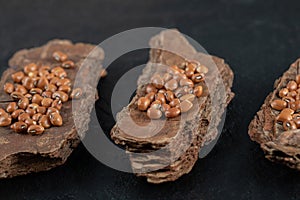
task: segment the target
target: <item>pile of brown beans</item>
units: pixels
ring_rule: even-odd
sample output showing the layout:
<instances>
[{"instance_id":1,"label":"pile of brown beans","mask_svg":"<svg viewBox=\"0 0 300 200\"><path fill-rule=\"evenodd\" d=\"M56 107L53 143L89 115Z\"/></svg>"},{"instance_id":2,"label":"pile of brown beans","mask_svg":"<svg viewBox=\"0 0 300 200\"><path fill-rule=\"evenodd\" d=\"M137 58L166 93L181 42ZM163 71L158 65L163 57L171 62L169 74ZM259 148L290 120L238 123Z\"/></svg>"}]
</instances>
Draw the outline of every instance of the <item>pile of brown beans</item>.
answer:
<instances>
[{"instance_id":1,"label":"pile of brown beans","mask_svg":"<svg viewBox=\"0 0 300 200\"><path fill-rule=\"evenodd\" d=\"M4 84L4 91L12 97L13 101L8 104L5 110L0 107L0 127L8 126L16 132L19 133L27 133L35 135L41 134L48 128L52 126L63 126L63 120L60 111L64 102L66 102L70 99L77 99L81 97L83 93L81 89L77 88L73 90L71 88L71 81L68 77L66 69L74 68L75 66L74 62L68 59L68 56L64 53L59 51L53 52L53 59L57 62L57 66L53 68L46 65L39 65L35 63L31 63L25 66L23 70L12 74L11 77L14 83L8 82Z\"/></svg>"},{"instance_id":2,"label":"pile of brown beans","mask_svg":"<svg viewBox=\"0 0 300 200\"><path fill-rule=\"evenodd\" d=\"M276 119L276 123L280 124L282 125L284 130L289 130L300 129L300 75L297 75L295 80L293 80L289 81L286 87L281 89L278 94L279 98L272 101L271 103L271 107L276 110L281 112L277 115Z\"/></svg>"},{"instance_id":3,"label":"pile of brown beans","mask_svg":"<svg viewBox=\"0 0 300 200\"><path fill-rule=\"evenodd\" d=\"M193 106L193 102L196 97L201 97L203 93L203 86L199 83L204 82L205 76L208 72L208 68L196 61L191 61L186 63L181 67L176 66L176 65L168 67L164 73L157 73L152 76L151 81L146 87L146 95L138 99L137 104L139 111L147 111L147 116L151 119L160 119L163 115L168 118L178 117L181 113L188 112Z\"/></svg>"}]
</instances>

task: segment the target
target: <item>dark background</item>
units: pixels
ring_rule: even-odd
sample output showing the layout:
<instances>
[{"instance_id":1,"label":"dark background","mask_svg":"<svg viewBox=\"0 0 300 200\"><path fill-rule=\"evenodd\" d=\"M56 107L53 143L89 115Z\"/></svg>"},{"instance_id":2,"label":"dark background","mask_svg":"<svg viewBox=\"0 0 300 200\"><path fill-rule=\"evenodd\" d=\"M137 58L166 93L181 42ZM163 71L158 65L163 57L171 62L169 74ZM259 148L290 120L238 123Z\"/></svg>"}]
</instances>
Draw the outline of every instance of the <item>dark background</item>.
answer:
<instances>
[{"instance_id":1,"label":"dark background","mask_svg":"<svg viewBox=\"0 0 300 200\"><path fill-rule=\"evenodd\" d=\"M5 69L9 58L19 49L42 45L52 38L66 38L75 41L88 42L97 44L108 37L125 30L138 27L153 26L172 28L177 27L181 31L198 41L210 53L225 58L235 72L235 80L233 90L237 95L228 108L226 123L221 137L213 151L205 159L199 160L190 174L184 176L175 182L158 185L147 184L144 179L108 168L99 162L81 145L73 153L66 164L50 171L6 180L0 180L0 199L204 199L289 199L293 200L300 199L300 173L286 167L269 162L264 158L259 146L251 141L247 134L247 126L267 95L272 89L273 83L300 54L300 22L299 1L239 0L230 1L224 0L215 1L207 0L200 1L192 0L187 1L171 0L149 1L117 0L93 1L89 0L79 1L31 1L9 0L11 1L0 1L0 55L1 74ZM121 64L126 69L147 61L145 56L129 56L114 64ZM104 81L106 86L113 82L116 73L111 67L109 76ZM99 86L104 97L109 96L108 88ZM96 108L101 116L101 105ZM106 123L110 126L114 123L110 120Z\"/></svg>"}]
</instances>

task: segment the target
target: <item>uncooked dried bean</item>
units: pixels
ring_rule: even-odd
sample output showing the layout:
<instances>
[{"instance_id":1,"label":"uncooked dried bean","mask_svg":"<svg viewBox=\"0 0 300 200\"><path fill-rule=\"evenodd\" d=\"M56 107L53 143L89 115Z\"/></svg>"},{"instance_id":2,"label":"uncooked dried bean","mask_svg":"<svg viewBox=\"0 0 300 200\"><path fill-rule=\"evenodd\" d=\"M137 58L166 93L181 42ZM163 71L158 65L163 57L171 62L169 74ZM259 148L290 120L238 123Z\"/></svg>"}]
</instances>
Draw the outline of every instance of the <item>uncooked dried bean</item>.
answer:
<instances>
[{"instance_id":1,"label":"uncooked dried bean","mask_svg":"<svg viewBox=\"0 0 300 200\"><path fill-rule=\"evenodd\" d=\"M164 85L167 90L173 90L177 89L178 85L178 82L174 79L173 79L169 80L169 81L164 84L166 85Z\"/></svg>"},{"instance_id":2,"label":"uncooked dried bean","mask_svg":"<svg viewBox=\"0 0 300 200\"><path fill-rule=\"evenodd\" d=\"M76 67L75 66L74 62L70 60L66 61L65 60L62 64L62 67L67 69L72 68Z\"/></svg>"},{"instance_id":3,"label":"uncooked dried bean","mask_svg":"<svg viewBox=\"0 0 300 200\"><path fill-rule=\"evenodd\" d=\"M146 89L146 93L151 93L152 92L156 93L157 92L157 88L156 88L151 84L149 84L147 85L145 91Z\"/></svg>"},{"instance_id":4,"label":"uncooked dried bean","mask_svg":"<svg viewBox=\"0 0 300 200\"><path fill-rule=\"evenodd\" d=\"M180 108L182 113L187 112L193 107L193 102L192 104L189 100L185 100L180 103Z\"/></svg>"},{"instance_id":5,"label":"uncooked dried bean","mask_svg":"<svg viewBox=\"0 0 300 200\"><path fill-rule=\"evenodd\" d=\"M196 71L197 65L193 63L188 63L188 64L185 69L185 71L192 71L194 74L195 69Z\"/></svg>"},{"instance_id":6,"label":"uncooked dried bean","mask_svg":"<svg viewBox=\"0 0 300 200\"><path fill-rule=\"evenodd\" d=\"M18 100L25 97L24 96L24 95L19 92L13 92L9 95L15 100Z\"/></svg>"},{"instance_id":7,"label":"uncooked dried bean","mask_svg":"<svg viewBox=\"0 0 300 200\"><path fill-rule=\"evenodd\" d=\"M57 91L57 87L53 84L48 84L45 86L45 90L48 91L52 92L53 93Z\"/></svg>"},{"instance_id":8,"label":"uncooked dried bean","mask_svg":"<svg viewBox=\"0 0 300 200\"><path fill-rule=\"evenodd\" d=\"M164 93L168 90L163 89L159 89L158 92L159 93L166 94Z\"/></svg>"},{"instance_id":9,"label":"uncooked dried bean","mask_svg":"<svg viewBox=\"0 0 300 200\"><path fill-rule=\"evenodd\" d=\"M63 86L71 86L71 82L70 79L66 78L62 79L59 79L56 83L56 84L58 87Z\"/></svg>"},{"instance_id":10,"label":"uncooked dried bean","mask_svg":"<svg viewBox=\"0 0 300 200\"><path fill-rule=\"evenodd\" d=\"M57 91L53 93L52 96L53 99L59 99L63 102L67 102L69 97L65 92L59 91ZM79 94L77 93L74 94L76 95L71 97L75 98L78 98Z\"/></svg>"},{"instance_id":11,"label":"uncooked dried bean","mask_svg":"<svg viewBox=\"0 0 300 200\"><path fill-rule=\"evenodd\" d=\"M161 101L157 100L153 101L150 106L150 107L154 107L156 109L160 109L161 107L161 103L162 105Z\"/></svg>"},{"instance_id":12,"label":"uncooked dried bean","mask_svg":"<svg viewBox=\"0 0 300 200\"><path fill-rule=\"evenodd\" d=\"M287 96L292 97L295 99L298 93L296 91L292 91L290 92L289 92Z\"/></svg>"},{"instance_id":13,"label":"uncooked dried bean","mask_svg":"<svg viewBox=\"0 0 300 200\"><path fill-rule=\"evenodd\" d=\"M287 88L289 91L293 91L297 90L298 86L298 84L294 81L289 81L288 85L287 83Z\"/></svg>"},{"instance_id":14,"label":"uncooked dried bean","mask_svg":"<svg viewBox=\"0 0 300 200\"><path fill-rule=\"evenodd\" d=\"M37 121L39 121L42 116L42 113L37 113L32 116L32 120Z\"/></svg>"},{"instance_id":15,"label":"uncooked dried bean","mask_svg":"<svg viewBox=\"0 0 300 200\"><path fill-rule=\"evenodd\" d=\"M172 75L168 73L165 73L162 78L164 78L162 79L166 82L170 80L171 78L172 80Z\"/></svg>"},{"instance_id":16,"label":"uncooked dried bean","mask_svg":"<svg viewBox=\"0 0 300 200\"><path fill-rule=\"evenodd\" d=\"M284 130L288 131L289 130L293 130L297 129L297 126L295 122L293 121L285 121L284 123L283 121L283 126Z\"/></svg>"},{"instance_id":17,"label":"uncooked dried bean","mask_svg":"<svg viewBox=\"0 0 300 200\"><path fill-rule=\"evenodd\" d=\"M33 87L34 89L35 83L34 85L34 80L31 78L27 76L25 76L22 80L22 85L28 90L32 89Z\"/></svg>"},{"instance_id":18,"label":"uncooked dried bean","mask_svg":"<svg viewBox=\"0 0 300 200\"><path fill-rule=\"evenodd\" d=\"M37 94L36 94L34 95L33 95L32 99L32 103L37 103L35 104L41 105L42 100L44 99L41 95Z\"/></svg>"},{"instance_id":19,"label":"uncooked dried bean","mask_svg":"<svg viewBox=\"0 0 300 200\"><path fill-rule=\"evenodd\" d=\"M11 75L12 79L15 83L20 83L21 82L25 75L22 71L20 71L15 73L14 73Z\"/></svg>"},{"instance_id":20,"label":"uncooked dried bean","mask_svg":"<svg viewBox=\"0 0 300 200\"><path fill-rule=\"evenodd\" d=\"M174 93L170 91L167 91L166 90L165 95L166 100L170 102L171 101L175 98L174 95Z\"/></svg>"},{"instance_id":21,"label":"uncooked dried bean","mask_svg":"<svg viewBox=\"0 0 300 200\"><path fill-rule=\"evenodd\" d=\"M145 97L147 98L152 102L153 101L155 97L155 93L153 92L148 93Z\"/></svg>"},{"instance_id":22,"label":"uncooked dried bean","mask_svg":"<svg viewBox=\"0 0 300 200\"><path fill-rule=\"evenodd\" d=\"M41 102L41 106L48 107L50 107L53 101L53 99L49 98L43 98Z\"/></svg>"},{"instance_id":23,"label":"uncooked dried bean","mask_svg":"<svg viewBox=\"0 0 300 200\"><path fill-rule=\"evenodd\" d=\"M16 110L13 112L12 112L11 116L13 119L17 119L19 116L20 115L26 112L22 109L18 109Z\"/></svg>"},{"instance_id":24,"label":"uncooked dried bean","mask_svg":"<svg viewBox=\"0 0 300 200\"><path fill-rule=\"evenodd\" d=\"M149 99L145 97L140 97L138 100L137 105L139 110L143 111L147 110L148 106L149 108L150 103L151 103Z\"/></svg>"},{"instance_id":25,"label":"uncooked dried bean","mask_svg":"<svg viewBox=\"0 0 300 200\"><path fill-rule=\"evenodd\" d=\"M44 131L44 127L39 125L32 125L28 127L27 132L27 133L32 134L39 135L43 133Z\"/></svg>"},{"instance_id":26,"label":"uncooked dried bean","mask_svg":"<svg viewBox=\"0 0 300 200\"><path fill-rule=\"evenodd\" d=\"M28 92L33 95L36 94L37 94L41 95L43 91L42 89L38 88L33 88Z\"/></svg>"},{"instance_id":27,"label":"uncooked dried bean","mask_svg":"<svg viewBox=\"0 0 300 200\"><path fill-rule=\"evenodd\" d=\"M53 107L49 107L47 110L46 115L49 115L54 112L59 114L59 110Z\"/></svg>"},{"instance_id":28,"label":"uncooked dried bean","mask_svg":"<svg viewBox=\"0 0 300 200\"><path fill-rule=\"evenodd\" d=\"M151 82L153 85L154 86L158 89L161 89L164 85L164 81L161 76L157 74L158 75L154 75L151 79Z\"/></svg>"},{"instance_id":29,"label":"uncooked dried bean","mask_svg":"<svg viewBox=\"0 0 300 200\"><path fill-rule=\"evenodd\" d=\"M51 105L51 107L55 108L59 110L61 109L63 104L62 105L62 101L59 99L57 99L53 101Z\"/></svg>"},{"instance_id":30,"label":"uncooked dried bean","mask_svg":"<svg viewBox=\"0 0 300 200\"><path fill-rule=\"evenodd\" d=\"M53 59L59 62L63 62L67 60L68 58L68 56L64 53L60 51L55 51L52 55Z\"/></svg>"},{"instance_id":31,"label":"uncooked dried bean","mask_svg":"<svg viewBox=\"0 0 300 200\"><path fill-rule=\"evenodd\" d=\"M49 119L48 115L42 115L39 120L39 122L38 120L39 125L43 126L45 128L50 128L51 127L51 123Z\"/></svg>"},{"instance_id":32,"label":"uncooked dried bean","mask_svg":"<svg viewBox=\"0 0 300 200\"><path fill-rule=\"evenodd\" d=\"M50 74L46 75L46 78L50 81L55 78L60 79L54 76L56 75L53 73L48 73Z\"/></svg>"},{"instance_id":33,"label":"uncooked dried bean","mask_svg":"<svg viewBox=\"0 0 300 200\"><path fill-rule=\"evenodd\" d=\"M23 122L26 122L24 123L28 125L26 126L36 125L37 124L36 121L35 121L32 119L27 119Z\"/></svg>"},{"instance_id":34,"label":"uncooked dried bean","mask_svg":"<svg viewBox=\"0 0 300 200\"><path fill-rule=\"evenodd\" d=\"M184 88L180 87L181 88L177 88L174 92L174 95L178 98L179 98L186 94L186 90L185 92Z\"/></svg>"},{"instance_id":35,"label":"uncooked dried bean","mask_svg":"<svg viewBox=\"0 0 300 200\"><path fill-rule=\"evenodd\" d=\"M19 92L24 95L27 94L28 91L27 90L23 85L17 84L15 86L15 91L18 92Z\"/></svg>"},{"instance_id":36,"label":"uncooked dried bean","mask_svg":"<svg viewBox=\"0 0 300 200\"><path fill-rule=\"evenodd\" d=\"M4 86L4 91L9 94L12 94L10 93L14 92L14 85L11 83L5 83Z\"/></svg>"},{"instance_id":37,"label":"uncooked dried bean","mask_svg":"<svg viewBox=\"0 0 300 200\"><path fill-rule=\"evenodd\" d=\"M42 94L42 97L47 98L52 98L52 92L48 91L44 91Z\"/></svg>"},{"instance_id":38,"label":"uncooked dried bean","mask_svg":"<svg viewBox=\"0 0 300 200\"><path fill-rule=\"evenodd\" d=\"M283 123L285 121L290 120L288 121L292 120L293 117L291 116L295 113L294 112L293 110L289 108L286 108L282 110L280 114L276 117L276 119L278 122L282 122Z\"/></svg>"},{"instance_id":39,"label":"uncooked dried bean","mask_svg":"<svg viewBox=\"0 0 300 200\"><path fill-rule=\"evenodd\" d=\"M194 75L194 71L190 70L186 70L185 73L185 75L189 78L190 78Z\"/></svg>"},{"instance_id":40,"label":"uncooked dried bean","mask_svg":"<svg viewBox=\"0 0 300 200\"><path fill-rule=\"evenodd\" d=\"M10 126L9 125L11 124L12 120L11 116L7 115L0 115L0 127Z\"/></svg>"},{"instance_id":41,"label":"uncooked dried bean","mask_svg":"<svg viewBox=\"0 0 300 200\"><path fill-rule=\"evenodd\" d=\"M29 63L31 64L27 64L24 68L24 72L27 74L30 72L36 71L37 69L37 65L34 63Z\"/></svg>"},{"instance_id":42,"label":"uncooked dried bean","mask_svg":"<svg viewBox=\"0 0 300 200\"><path fill-rule=\"evenodd\" d=\"M18 106L16 102L11 102L7 105L6 112L11 113L18 109Z\"/></svg>"},{"instance_id":43,"label":"uncooked dried bean","mask_svg":"<svg viewBox=\"0 0 300 200\"><path fill-rule=\"evenodd\" d=\"M196 97L198 97L202 96L203 92L203 88L200 84L198 87L197 85L194 89L194 93Z\"/></svg>"},{"instance_id":44,"label":"uncooked dried bean","mask_svg":"<svg viewBox=\"0 0 300 200\"><path fill-rule=\"evenodd\" d=\"M47 110L47 108L43 106L39 106L36 111L37 111L37 113L45 114Z\"/></svg>"},{"instance_id":45,"label":"uncooked dried bean","mask_svg":"<svg viewBox=\"0 0 300 200\"><path fill-rule=\"evenodd\" d=\"M166 104L162 104L161 106L161 110L164 112L170 109L171 108L170 105L165 103Z\"/></svg>"},{"instance_id":46,"label":"uncooked dried bean","mask_svg":"<svg viewBox=\"0 0 300 200\"><path fill-rule=\"evenodd\" d=\"M289 108L290 108L296 112L300 110L300 101L298 100L294 101L296 102L292 102L289 104Z\"/></svg>"},{"instance_id":47,"label":"uncooked dried bean","mask_svg":"<svg viewBox=\"0 0 300 200\"><path fill-rule=\"evenodd\" d=\"M26 123L22 121L17 121L19 122L16 122L9 127L14 130L14 131L18 133L22 133L27 131L27 127L28 127Z\"/></svg>"},{"instance_id":48,"label":"uncooked dried bean","mask_svg":"<svg viewBox=\"0 0 300 200\"><path fill-rule=\"evenodd\" d=\"M202 73L197 73L192 76L192 80L196 83L198 83L204 81L204 74Z\"/></svg>"},{"instance_id":49,"label":"uncooked dried bean","mask_svg":"<svg viewBox=\"0 0 300 200\"><path fill-rule=\"evenodd\" d=\"M28 93L24 95L24 97L30 99L28 100L32 101L32 95Z\"/></svg>"},{"instance_id":50,"label":"uncooked dried bean","mask_svg":"<svg viewBox=\"0 0 300 200\"><path fill-rule=\"evenodd\" d=\"M39 105L35 103L32 103L28 105L28 108L35 110L38 110L36 109L40 106Z\"/></svg>"},{"instance_id":51,"label":"uncooked dried bean","mask_svg":"<svg viewBox=\"0 0 300 200\"><path fill-rule=\"evenodd\" d=\"M279 91L279 96L282 98L288 95L289 91L287 88L284 88Z\"/></svg>"},{"instance_id":52,"label":"uncooked dried bean","mask_svg":"<svg viewBox=\"0 0 300 200\"><path fill-rule=\"evenodd\" d=\"M71 93L70 98L73 99L80 99L82 97L83 93L81 88L78 88L74 89ZM62 100L63 102L65 101L63 100Z\"/></svg>"},{"instance_id":53,"label":"uncooked dried bean","mask_svg":"<svg viewBox=\"0 0 300 200\"><path fill-rule=\"evenodd\" d=\"M295 79L297 84L299 85L300 83L300 75L299 73L296 77L296 79Z\"/></svg>"},{"instance_id":54,"label":"uncooked dried bean","mask_svg":"<svg viewBox=\"0 0 300 200\"><path fill-rule=\"evenodd\" d=\"M0 116L3 115L7 115L6 111L4 109L0 108Z\"/></svg>"},{"instance_id":55,"label":"uncooked dried bean","mask_svg":"<svg viewBox=\"0 0 300 200\"><path fill-rule=\"evenodd\" d=\"M197 67L196 70L198 73L204 73L204 74L208 73L208 68L206 66L202 65L201 65Z\"/></svg>"},{"instance_id":56,"label":"uncooked dried bean","mask_svg":"<svg viewBox=\"0 0 300 200\"><path fill-rule=\"evenodd\" d=\"M63 85L59 87L58 90L59 91L65 92L65 93L69 94L71 91L71 87L66 85Z\"/></svg>"},{"instance_id":57,"label":"uncooked dried bean","mask_svg":"<svg viewBox=\"0 0 300 200\"><path fill-rule=\"evenodd\" d=\"M49 83L48 79L45 77L41 77L38 82L37 85L37 87L41 89L45 89L45 88Z\"/></svg>"},{"instance_id":58,"label":"uncooked dried bean","mask_svg":"<svg viewBox=\"0 0 300 200\"><path fill-rule=\"evenodd\" d=\"M155 96L155 100L159 100L162 104L167 102L166 101L164 94L160 93L157 93Z\"/></svg>"},{"instance_id":59,"label":"uncooked dried bean","mask_svg":"<svg viewBox=\"0 0 300 200\"><path fill-rule=\"evenodd\" d=\"M157 119L161 118L162 114L162 112L160 110L153 107L150 107L147 111L147 116L151 119Z\"/></svg>"},{"instance_id":60,"label":"uncooked dried bean","mask_svg":"<svg viewBox=\"0 0 300 200\"><path fill-rule=\"evenodd\" d=\"M38 71L33 71L28 73L28 77L33 78L38 76Z\"/></svg>"},{"instance_id":61,"label":"uncooked dried bean","mask_svg":"<svg viewBox=\"0 0 300 200\"><path fill-rule=\"evenodd\" d=\"M173 107L171 108L165 112L165 116L169 118L173 118L179 116L180 114L180 109L175 107Z\"/></svg>"},{"instance_id":62,"label":"uncooked dried bean","mask_svg":"<svg viewBox=\"0 0 300 200\"><path fill-rule=\"evenodd\" d=\"M175 107L179 105L180 105L180 100L177 98L173 99L169 104L171 107Z\"/></svg>"},{"instance_id":63,"label":"uncooked dried bean","mask_svg":"<svg viewBox=\"0 0 300 200\"><path fill-rule=\"evenodd\" d=\"M18 101L18 107L21 109L25 110L29 104L30 103L28 98L24 98L26 97L22 98Z\"/></svg>"},{"instance_id":64,"label":"uncooked dried bean","mask_svg":"<svg viewBox=\"0 0 300 200\"><path fill-rule=\"evenodd\" d=\"M277 99L271 102L271 106L273 109L281 111L282 110L287 107L287 102L279 99Z\"/></svg>"},{"instance_id":65,"label":"uncooked dried bean","mask_svg":"<svg viewBox=\"0 0 300 200\"><path fill-rule=\"evenodd\" d=\"M49 116L50 121L53 126L62 126L63 122L62 118L60 114L55 112L52 112Z\"/></svg>"},{"instance_id":66,"label":"uncooked dried bean","mask_svg":"<svg viewBox=\"0 0 300 200\"><path fill-rule=\"evenodd\" d=\"M30 117L34 116L33 115L37 113L36 110L28 108L24 111L29 114Z\"/></svg>"},{"instance_id":67,"label":"uncooked dried bean","mask_svg":"<svg viewBox=\"0 0 300 200\"><path fill-rule=\"evenodd\" d=\"M23 123L26 119L30 119L30 115L27 113L23 113L18 116L18 121L22 121Z\"/></svg>"}]
</instances>

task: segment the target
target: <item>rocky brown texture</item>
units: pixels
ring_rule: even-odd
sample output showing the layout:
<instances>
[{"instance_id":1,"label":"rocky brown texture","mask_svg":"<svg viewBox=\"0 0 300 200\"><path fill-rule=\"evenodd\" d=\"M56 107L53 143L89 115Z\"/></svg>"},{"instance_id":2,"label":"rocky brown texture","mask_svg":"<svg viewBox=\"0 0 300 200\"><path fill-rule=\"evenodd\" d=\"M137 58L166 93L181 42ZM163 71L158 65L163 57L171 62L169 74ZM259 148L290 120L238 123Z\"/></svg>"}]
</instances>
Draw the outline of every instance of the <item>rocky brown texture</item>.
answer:
<instances>
[{"instance_id":1,"label":"rocky brown texture","mask_svg":"<svg viewBox=\"0 0 300 200\"><path fill-rule=\"evenodd\" d=\"M76 131L72 114L83 115L82 120L76 123L83 132L87 130L89 119L89 115L95 100L94 86L87 82L86 93L83 99L75 101L74 105L79 106L82 113L72 113L72 101L64 102L61 112L64 122L63 127L52 127L46 130L44 134L38 136L34 136L27 134L17 134L8 127L0 127L0 178L4 178L27 174L33 172L45 171L63 164L76 146L80 143L80 139ZM74 44L67 40L52 40L43 46L36 48L20 50L10 59L9 64L10 67L3 73L0 84L0 107L4 107L7 101L13 100L3 90L3 86L5 82L12 82L10 74L20 70L27 64L32 62L41 63L45 65L56 66L57 64L52 58L52 53L58 50L64 52L68 55L69 59L73 60L76 65L76 69L66 69L68 76L71 80L75 79L76 73L84 60L95 47L94 45L79 43ZM101 63L104 58L104 54L102 49L98 48L98 53L97 57L88 57L94 61ZM90 67L85 67L83 71L88 73ZM83 77L82 81L86 80Z\"/></svg>"},{"instance_id":2,"label":"rocky brown texture","mask_svg":"<svg viewBox=\"0 0 300 200\"><path fill-rule=\"evenodd\" d=\"M151 49L150 56L150 60L139 79L138 84L137 94L133 99L128 106L123 109L117 116L117 122L111 132L111 136L115 143L126 148L130 156L133 171L139 176L145 176L148 182L155 183L159 183L176 180L183 175L190 172L198 158L199 150L206 144L210 143L218 134L217 126L218 126L225 109L234 96L231 90L233 79L233 73L227 64L225 64L223 59L197 52L179 32L175 30L166 30L151 39L150 43ZM145 84L149 82L150 77L156 72L162 69L161 65L167 66L176 65L181 66L187 60L196 60L210 68L205 80L210 90L206 87L204 97L197 99L198 105L194 107L192 111L175 118L155 120L150 121L145 112L142 112L137 109L137 101L139 97L144 96L145 92ZM138 123L139 127L133 126Z\"/></svg>"},{"instance_id":3,"label":"rocky brown texture","mask_svg":"<svg viewBox=\"0 0 300 200\"><path fill-rule=\"evenodd\" d=\"M265 153L266 158L272 161L281 163L286 165L292 168L300 170L300 130L284 131L279 124L275 123L275 119L279 112L271 108L270 104L273 100L277 98L280 89L284 88L290 80L295 80L296 75L300 74L300 59L299 59L293 63L288 70L284 73L282 77L275 81L274 87L274 91L270 94L266 98L260 110L249 125L249 134L252 140L260 144L261 147Z\"/></svg>"}]
</instances>

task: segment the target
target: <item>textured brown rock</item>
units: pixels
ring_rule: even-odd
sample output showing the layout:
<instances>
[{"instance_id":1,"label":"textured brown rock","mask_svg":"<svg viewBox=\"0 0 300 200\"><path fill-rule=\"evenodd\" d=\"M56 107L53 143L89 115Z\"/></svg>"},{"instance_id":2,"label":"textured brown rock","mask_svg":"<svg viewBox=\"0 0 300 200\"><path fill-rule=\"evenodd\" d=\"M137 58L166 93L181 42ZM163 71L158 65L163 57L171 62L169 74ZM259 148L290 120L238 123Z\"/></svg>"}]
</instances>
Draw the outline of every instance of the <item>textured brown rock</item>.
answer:
<instances>
[{"instance_id":1,"label":"textured brown rock","mask_svg":"<svg viewBox=\"0 0 300 200\"><path fill-rule=\"evenodd\" d=\"M249 125L249 134L252 140L259 143L264 152L267 159L284 164L292 168L300 170L300 130L283 131L277 123L275 123L275 119L279 112L271 108L271 102L278 97L279 92L282 88L286 87L288 82L296 79L296 75L300 74L300 59L292 64L288 70L284 73L282 77L275 81L274 90L266 99L260 110Z\"/></svg>"},{"instance_id":2,"label":"textured brown rock","mask_svg":"<svg viewBox=\"0 0 300 200\"><path fill-rule=\"evenodd\" d=\"M111 136L115 143L124 147L130 152L130 157L133 170L137 175L147 177L147 181L153 183L160 183L170 181L174 181L184 174L189 173L197 160L199 151L204 145L212 141L216 137L218 132L217 127L226 107L234 95L231 91L233 77L233 73L227 64L225 64L223 59L197 52L179 32L175 30L167 30L152 38L150 42L151 49L150 56L150 62L148 63L138 81L138 87L137 94L128 106L123 109L117 116L117 123L111 131ZM164 121L160 120L152 120L151 124L145 113L137 110L137 99L145 94L145 86L152 75L161 69L157 65L161 65L170 66L175 64L181 66L187 60L196 60L207 66L210 70L206 78L206 82L210 82L209 91L205 88L205 95L197 100L198 105L186 114ZM147 129L139 128L132 128L131 121L141 126L139 127L147 126ZM154 135L151 134L157 131L158 133Z\"/></svg>"},{"instance_id":3,"label":"textured brown rock","mask_svg":"<svg viewBox=\"0 0 300 200\"><path fill-rule=\"evenodd\" d=\"M0 178L12 177L26 174L34 172L44 171L63 164L76 146L79 144L80 140L75 128L74 122L72 116L72 102L68 100L63 106L61 113L65 124L61 127L54 127L47 129L45 133L39 136L34 136L27 134L17 134L7 127L0 127ZM74 61L76 65L76 69L66 69L68 75L71 80L75 80L76 72L83 61L87 56L95 47L94 45L80 43L74 44L67 40L52 40L43 46L36 48L20 50L10 59L9 64L10 67L3 73L0 84L0 107L5 106L5 101L11 101L10 96L3 92L3 86L5 82L12 82L10 75L14 72L20 70L26 64L33 62L53 66L58 64L52 59L52 53L57 50L64 52L68 55L70 59ZM89 119L88 113L91 111L95 96L92 90L86 90L85 103L84 105L81 100L77 102L81 109L86 113L82 121L78 123L83 130L87 130ZM103 52L100 48L98 58L92 58L101 62L105 56Z\"/></svg>"}]
</instances>

